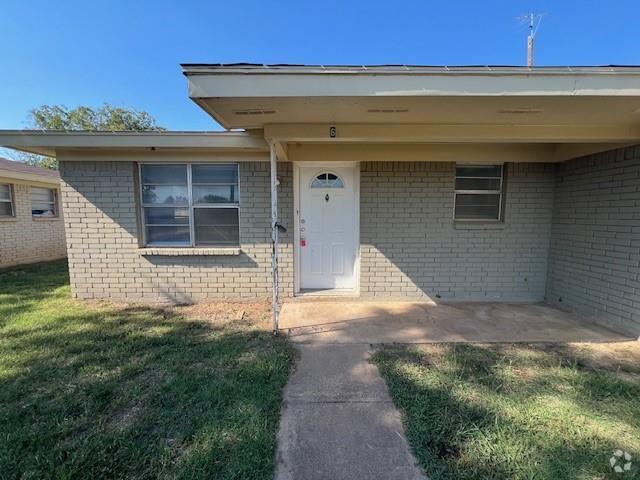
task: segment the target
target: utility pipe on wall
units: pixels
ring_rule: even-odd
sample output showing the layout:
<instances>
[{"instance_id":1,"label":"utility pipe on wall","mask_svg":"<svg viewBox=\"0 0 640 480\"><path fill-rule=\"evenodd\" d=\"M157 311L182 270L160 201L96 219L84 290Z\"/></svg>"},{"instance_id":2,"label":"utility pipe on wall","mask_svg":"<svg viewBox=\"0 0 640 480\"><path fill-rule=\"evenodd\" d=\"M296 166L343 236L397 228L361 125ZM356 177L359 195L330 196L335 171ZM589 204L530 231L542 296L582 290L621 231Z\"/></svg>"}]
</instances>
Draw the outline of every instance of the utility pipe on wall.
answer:
<instances>
[{"instance_id":1,"label":"utility pipe on wall","mask_svg":"<svg viewBox=\"0 0 640 480\"><path fill-rule=\"evenodd\" d=\"M277 210L278 206L278 194L277 190L278 186L277 173L277 157L275 144L270 142L270 163L271 185L271 209L272 243L272 301L273 331L274 335L278 335L279 325L279 289L278 266L279 233L278 214Z\"/></svg>"}]
</instances>

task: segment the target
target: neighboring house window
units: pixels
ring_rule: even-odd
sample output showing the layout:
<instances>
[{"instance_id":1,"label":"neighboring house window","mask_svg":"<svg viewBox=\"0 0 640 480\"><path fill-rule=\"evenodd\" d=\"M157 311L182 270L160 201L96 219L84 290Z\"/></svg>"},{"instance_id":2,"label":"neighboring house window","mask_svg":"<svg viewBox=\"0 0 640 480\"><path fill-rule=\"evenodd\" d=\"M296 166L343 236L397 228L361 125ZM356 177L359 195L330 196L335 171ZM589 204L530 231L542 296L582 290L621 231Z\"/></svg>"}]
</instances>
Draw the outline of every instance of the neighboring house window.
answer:
<instances>
[{"instance_id":1,"label":"neighboring house window","mask_svg":"<svg viewBox=\"0 0 640 480\"><path fill-rule=\"evenodd\" d=\"M7 184L0 184L0 217L10 217L14 216L14 209L12 195L12 190L11 185Z\"/></svg>"},{"instance_id":2,"label":"neighboring house window","mask_svg":"<svg viewBox=\"0 0 640 480\"><path fill-rule=\"evenodd\" d=\"M57 198L56 191L52 189L36 187L30 187L32 217L53 217L57 216Z\"/></svg>"},{"instance_id":3,"label":"neighboring house window","mask_svg":"<svg viewBox=\"0 0 640 480\"><path fill-rule=\"evenodd\" d=\"M140 168L142 207L142 218L144 225L144 244L153 246L239 246L239 209L238 164L189 164L155 165L143 164Z\"/></svg>"},{"instance_id":4,"label":"neighboring house window","mask_svg":"<svg viewBox=\"0 0 640 480\"><path fill-rule=\"evenodd\" d=\"M500 165L473 166L467 165L457 165L456 169L455 188L455 208L454 219L459 220L490 220L497 221L502 220L502 211L503 181L504 167Z\"/></svg>"}]
</instances>

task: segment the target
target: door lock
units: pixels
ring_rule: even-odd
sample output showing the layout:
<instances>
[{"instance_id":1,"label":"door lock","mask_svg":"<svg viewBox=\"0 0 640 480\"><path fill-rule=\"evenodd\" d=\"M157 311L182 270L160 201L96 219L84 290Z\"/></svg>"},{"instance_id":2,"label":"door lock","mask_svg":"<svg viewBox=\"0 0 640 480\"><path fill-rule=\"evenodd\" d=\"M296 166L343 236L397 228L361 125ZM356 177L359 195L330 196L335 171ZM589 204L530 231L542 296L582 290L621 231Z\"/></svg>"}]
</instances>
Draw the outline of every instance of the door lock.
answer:
<instances>
[{"instance_id":1,"label":"door lock","mask_svg":"<svg viewBox=\"0 0 640 480\"><path fill-rule=\"evenodd\" d=\"M328 202L329 202L329 194L326 194L325 197L325 201Z\"/></svg>"}]
</instances>

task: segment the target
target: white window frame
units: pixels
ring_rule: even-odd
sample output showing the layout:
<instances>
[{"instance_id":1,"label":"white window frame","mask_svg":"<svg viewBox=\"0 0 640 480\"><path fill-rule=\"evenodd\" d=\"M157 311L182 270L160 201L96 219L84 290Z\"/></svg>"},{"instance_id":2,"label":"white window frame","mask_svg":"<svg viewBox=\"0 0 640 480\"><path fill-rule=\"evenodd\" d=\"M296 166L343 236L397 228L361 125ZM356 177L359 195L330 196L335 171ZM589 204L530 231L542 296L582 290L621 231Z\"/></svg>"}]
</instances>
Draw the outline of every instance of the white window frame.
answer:
<instances>
[{"instance_id":1,"label":"white window frame","mask_svg":"<svg viewBox=\"0 0 640 480\"><path fill-rule=\"evenodd\" d=\"M58 195L58 190L54 188L44 187L35 187L33 186L29 188L30 206L31 214L32 218L59 218ZM44 215L40 214L33 214L33 199L31 195L33 187L44 190L50 190L53 194L53 201L49 202L44 202L52 205L53 212L54 212L53 216Z\"/></svg>"},{"instance_id":2,"label":"white window frame","mask_svg":"<svg viewBox=\"0 0 640 480\"><path fill-rule=\"evenodd\" d=\"M13 188L13 185L9 183L0 183L0 185L6 185L8 188L9 194L9 198L8 200L4 199L0 199L0 203L9 203L10 207L10 212L12 212L8 215L0 215L1 218L13 218L16 216L15 207Z\"/></svg>"},{"instance_id":3,"label":"white window frame","mask_svg":"<svg viewBox=\"0 0 640 480\"><path fill-rule=\"evenodd\" d=\"M227 162L187 163L176 163L140 162L138 165L138 178L140 222L142 233L142 243L144 247L163 248L236 248L240 245L240 209L241 201L240 174L239 163ZM143 184L142 170L143 166L163 166L170 165L186 166L187 170L187 190L188 202L186 206L180 205L175 206L175 208L187 208L189 213L189 236L190 240L188 244L182 243L149 243L147 239L147 225L145 219L145 208L163 207L169 207L172 205L152 204L145 204L143 198ZM221 203L201 205L196 205L193 200L192 165L202 165L235 166L237 170L237 181L236 186L237 190L236 194L238 199L237 203ZM217 209L226 208L238 210L238 245L227 244L223 245L197 245L195 241L195 209ZM203 185L232 185L228 183L220 183L216 184L196 184L196 186Z\"/></svg>"},{"instance_id":4,"label":"white window frame","mask_svg":"<svg viewBox=\"0 0 640 480\"><path fill-rule=\"evenodd\" d=\"M461 222L494 222L499 223L503 221L504 186L505 166L504 164L455 164L456 169L454 179L454 196L453 217L454 221ZM499 205L497 218L457 218L456 213L457 199L459 194L490 195L499 195ZM459 178L490 179L496 179L499 177L466 177L457 175L457 167L467 168L482 167L500 167L500 181L498 190L459 190L455 189L455 181Z\"/></svg>"}]
</instances>

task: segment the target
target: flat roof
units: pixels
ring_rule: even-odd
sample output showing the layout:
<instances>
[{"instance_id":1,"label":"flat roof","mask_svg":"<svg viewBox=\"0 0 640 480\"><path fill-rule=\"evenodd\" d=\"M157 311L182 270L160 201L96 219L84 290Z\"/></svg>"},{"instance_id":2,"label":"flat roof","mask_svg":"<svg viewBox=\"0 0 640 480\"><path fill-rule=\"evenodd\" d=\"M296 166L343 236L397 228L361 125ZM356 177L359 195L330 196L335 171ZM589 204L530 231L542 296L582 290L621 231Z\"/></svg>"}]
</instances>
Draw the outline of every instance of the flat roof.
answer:
<instances>
[{"instance_id":1,"label":"flat roof","mask_svg":"<svg viewBox=\"0 0 640 480\"><path fill-rule=\"evenodd\" d=\"M584 65L564 66L535 66L531 67L516 65L422 65L396 64L352 65L288 64L270 64L248 63L184 63L180 65L186 75L196 74L219 73L319 73L343 73L354 74L361 73L392 74L425 73L444 74L472 74L476 75L507 74L521 74L525 75L538 74L563 74L567 75L578 74L640 74L640 65L611 65L589 66Z\"/></svg>"},{"instance_id":2,"label":"flat roof","mask_svg":"<svg viewBox=\"0 0 640 480\"><path fill-rule=\"evenodd\" d=\"M29 180L47 183L58 184L60 180L59 171L27 165L23 162L15 161L0 157L0 177L21 180Z\"/></svg>"},{"instance_id":3,"label":"flat roof","mask_svg":"<svg viewBox=\"0 0 640 480\"><path fill-rule=\"evenodd\" d=\"M218 131L214 132L192 131L76 131L44 130L0 130L0 146L50 156L55 156L57 150L103 149L108 150L144 150L167 149L214 150L228 150L254 152L268 151L268 146L262 135L241 131Z\"/></svg>"}]
</instances>

